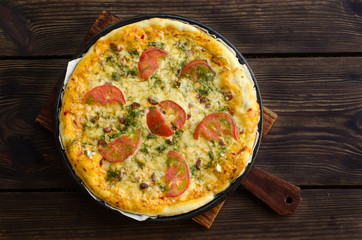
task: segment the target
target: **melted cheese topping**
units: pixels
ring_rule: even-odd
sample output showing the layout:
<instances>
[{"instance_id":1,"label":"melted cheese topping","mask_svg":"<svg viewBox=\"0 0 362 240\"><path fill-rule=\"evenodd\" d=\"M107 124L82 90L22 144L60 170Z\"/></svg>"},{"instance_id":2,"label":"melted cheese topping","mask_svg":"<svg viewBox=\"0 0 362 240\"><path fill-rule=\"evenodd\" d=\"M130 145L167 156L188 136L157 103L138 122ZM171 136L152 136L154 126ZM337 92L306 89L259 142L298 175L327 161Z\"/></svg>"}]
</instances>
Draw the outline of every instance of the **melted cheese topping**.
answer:
<instances>
[{"instance_id":1,"label":"melted cheese topping","mask_svg":"<svg viewBox=\"0 0 362 240\"><path fill-rule=\"evenodd\" d=\"M60 128L61 136L68 158L76 173L93 193L116 208L132 213L163 216L181 214L195 209L212 200L216 194L222 191L243 172L251 155L256 136L260 112L253 83L246 66L240 64L234 54L225 45L198 28L174 20L154 18L129 25L115 30L98 40L81 60L71 76L64 95L62 109L60 115ZM191 117L186 121L185 125L172 136L167 138L151 134L146 123L147 110L152 106L148 100L149 96L159 101L172 100L179 104ZM232 114L241 137L237 142L233 137L227 135L222 137L225 146L217 141L209 141L202 137L196 140L193 136L196 127L206 115L218 112L226 112ZM166 154L171 150L180 153L186 160L191 172L191 183L187 190L178 197L165 197ZM135 153L123 162L111 163L103 160L97 145L100 140L110 142L123 134L132 135L137 129L141 129L141 142ZM93 88L108 83L118 87L124 94L127 104L86 104L82 102L83 96ZM141 81L138 72L138 64L140 56L144 50L153 46L164 49L170 53L163 59L154 74L146 81ZM201 86L184 77L177 83L182 67L194 59L202 59L208 62L215 74L215 78ZM206 103L200 103L200 93L210 100ZM224 92L231 92L233 98L227 102ZM140 103L140 108L129 107L134 102ZM147 183L148 187L141 190L140 183ZM175 116L166 116L167 120L172 121ZM126 118L126 124L120 123L120 119ZM110 133L103 130L107 127L111 128Z\"/></svg>"}]
</instances>

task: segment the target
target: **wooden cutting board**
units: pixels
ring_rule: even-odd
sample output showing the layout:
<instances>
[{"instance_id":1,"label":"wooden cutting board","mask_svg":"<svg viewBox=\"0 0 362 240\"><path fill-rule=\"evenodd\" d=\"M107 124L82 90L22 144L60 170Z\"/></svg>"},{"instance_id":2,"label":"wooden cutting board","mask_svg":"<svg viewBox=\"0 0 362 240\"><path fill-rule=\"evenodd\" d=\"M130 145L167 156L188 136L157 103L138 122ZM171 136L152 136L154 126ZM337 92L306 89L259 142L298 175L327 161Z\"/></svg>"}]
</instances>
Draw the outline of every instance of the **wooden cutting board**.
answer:
<instances>
[{"instance_id":1,"label":"wooden cutting board","mask_svg":"<svg viewBox=\"0 0 362 240\"><path fill-rule=\"evenodd\" d=\"M291 214L298 206L301 200L300 195L300 189L295 186L273 176L257 168L253 167L242 182L243 187L244 187L268 205L280 215ZM52 91L40 112L36 117L36 121L50 131L53 131L53 123L54 105L58 83ZM112 24L121 20L121 19L108 12L103 10L96 20L90 30L81 43L80 47L90 39L94 35L104 28ZM210 228L223 205L224 201L212 209L192 219L206 228ZM263 107L264 114L263 115L264 120L263 123L264 125L262 135L263 140L276 120L277 116L274 112L267 108Z\"/></svg>"}]
</instances>

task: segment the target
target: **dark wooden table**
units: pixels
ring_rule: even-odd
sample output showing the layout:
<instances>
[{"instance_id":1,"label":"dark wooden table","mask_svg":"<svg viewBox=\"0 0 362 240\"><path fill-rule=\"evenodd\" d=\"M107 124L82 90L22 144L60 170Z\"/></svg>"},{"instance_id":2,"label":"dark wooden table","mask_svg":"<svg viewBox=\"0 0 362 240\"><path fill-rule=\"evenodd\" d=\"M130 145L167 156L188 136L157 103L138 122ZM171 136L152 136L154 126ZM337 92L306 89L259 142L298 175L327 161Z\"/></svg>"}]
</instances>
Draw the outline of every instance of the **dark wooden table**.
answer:
<instances>
[{"instance_id":1,"label":"dark wooden table","mask_svg":"<svg viewBox=\"0 0 362 240\"><path fill-rule=\"evenodd\" d=\"M0 1L0 238L40 239L73 238L91 239L95 238L150 239L156 238L179 239L362 239L362 0L302 1L298 0L280 1L273 0L223 1L111 1L38 0L34 1ZM254 165L268 172L300 187L303 201L295 213L290 216L279 216L241 187L229 197L211 228L207 230L191 220L167 223L141 223L105 210L92 201L81 191L68 173L57 154L52 134L34 121L55 84L82 40L102 9L107 10L120 17L131 17L136 15L152 13L169 13L189 17L209 25L229 39L247 59L257 78L265 105L277 113L279 117L261 147Z\"/></svg>"}]
</instances>

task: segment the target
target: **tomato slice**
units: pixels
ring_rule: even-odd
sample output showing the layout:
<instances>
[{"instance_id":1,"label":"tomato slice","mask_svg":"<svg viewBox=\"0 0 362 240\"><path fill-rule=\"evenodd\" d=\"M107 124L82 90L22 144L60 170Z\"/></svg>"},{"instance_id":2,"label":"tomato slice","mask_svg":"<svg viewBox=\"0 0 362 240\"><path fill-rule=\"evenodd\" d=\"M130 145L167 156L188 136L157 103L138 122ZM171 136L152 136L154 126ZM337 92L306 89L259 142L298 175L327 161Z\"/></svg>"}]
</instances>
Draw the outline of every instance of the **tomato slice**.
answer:
<instances>
[{"instance_id":1,"label":"tomato slice","mask_svg":"<svg viewBox=\"0 0 362 240\"><path fill-rule=\"evenodd\" d=\"M160 136L167 137L171 136L175 133L174 132L171 128L162 114L157 108L150 108L150 110L148 113L146 118L147 124L152 133L153 133Z\"/></svg>"},{"instance_id":2,"label":"tomato slice","mask_svg":"<svg viewBox=\"0 0 362 240\"><path fill-rule=\"evenodd\" d=\"M167 155L167 168L165 177L166 181L165 196L168 197L177 197L184 193L190 184L190 170L184 158L178 153L174 151L170 151Z\"/></svg>"},{"instance_id":3,"label":"tomato slice","mask_svg":"<svg viewBox=\"0 0 362 240\"><path fill-rule=\"evenodd\" d=\"M189 78L189 79L194 81L195 82L199 80L200 76L198 69L200 69L205 73L210 72L214 73L211 67L206 61L198 59L196 59L189 62L182 70L179 79L183 78L184 77Z\"/></svg>"},{"instance_id":4,"label":"tomato slice","mask_svg":"<svg viewBox=\"0 0 362 240\"><path fill-rule=\"evenodd\" d=\"M239 138L239 134L237 130L236 124L234 120L230 114L224 113L215 113L207 115L201 122L200 122L196 128L194 135L194 139L198 139L199 135L199 134L209 140L215 140L219 139L222 135L228 135L232 136L236 140L240 139Z\"/></svg>"},{"instance_id":5,"label":"tomato slice","mask_svg":"<svg viewBox=\"0 0 362 240\"><path fill-rule=\"evenodd\" d=\"M184 124L185 124L186 118L186 113L182 107L175 102L171 100L165 100L159 103L159 105L164 109L165 109L167 114L177 115L176 116L174 122L175 125L177 129L181 129Z\"/></svg>"},{"instance_id":6,"label":"tomato slice","mask_svg":"<svg viewBox=\"0 0 362 240\"><path fill-rule=\"evenodd\" d=\"M110 84L106 84L104 85L98 86L92 89L84 95L83 100L84 103L90 104L94 103L107 104L119 103L126 104L126 101L122 92L120 89Z\"/></svg>"},{"instance_id":7,"label":"tomato slice","mask_svg":"<svg viewBox=\"0 0 362 240\"><path fill-rule=\"evenodd\" d=\"M168 52L160 48L156 48L154 47L148 49L143 52L140 58L140 60L138 64L138 68L140 75L141 79L144 81L148 79L156 70L158 68L160 59L161 59L165 57L169 54Z\"/></svg>"},{"instance_id":8,"label":"tomato slice","mask_svg":"<svg viewBox=\"0 0 362 240\"><path fill-rule=\"evenodd\" d=\"M98 149L99 153L109 162L115 163L117 162L121 162L125 160L133 154L137 149L141 141L141 131L137 129L137 133L132 138L126 135L124 135L114 140L109 144L105 146Z\"/></svg>"}]
</instances>

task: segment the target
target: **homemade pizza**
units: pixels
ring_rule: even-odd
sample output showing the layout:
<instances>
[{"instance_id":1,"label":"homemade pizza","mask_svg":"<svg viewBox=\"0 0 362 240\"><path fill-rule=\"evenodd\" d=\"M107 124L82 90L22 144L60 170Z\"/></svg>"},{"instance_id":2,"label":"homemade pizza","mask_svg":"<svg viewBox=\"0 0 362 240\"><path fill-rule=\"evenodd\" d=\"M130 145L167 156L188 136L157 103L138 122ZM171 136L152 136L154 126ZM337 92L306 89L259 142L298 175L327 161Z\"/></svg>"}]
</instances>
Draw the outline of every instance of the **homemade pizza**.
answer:
<instances>
[{"instance_id":1,"label":"homemade pizza","mask_svg":"<svg viewBox=\"0 0 362 240\"><path fill-rule=\"evenodd\" d=\"M198 208L213 200L216 195L224 190L242 174L251 159L254 145L258 137L258 126L260 111L254 84L247 67L239 62L234 52L221 41L199 28L176 20L153 18L124 26L114 30L98 40L81 59L71 76L65 90L60 115L60 135L67 157L75 172L91 192L110 205L125 212L150 216L168 216L182 214Z\"/></svg>"}]
</instances>

